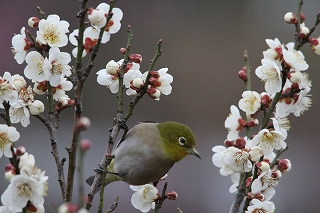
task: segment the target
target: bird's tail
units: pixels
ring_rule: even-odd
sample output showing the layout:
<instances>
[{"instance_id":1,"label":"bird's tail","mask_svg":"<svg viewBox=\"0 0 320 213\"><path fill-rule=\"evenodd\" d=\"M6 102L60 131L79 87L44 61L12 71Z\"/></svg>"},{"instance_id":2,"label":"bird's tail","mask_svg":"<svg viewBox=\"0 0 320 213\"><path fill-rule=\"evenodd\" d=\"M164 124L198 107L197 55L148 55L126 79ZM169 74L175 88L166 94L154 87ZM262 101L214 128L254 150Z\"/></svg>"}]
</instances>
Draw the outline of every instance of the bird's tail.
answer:
<instances>
[{"instance_id":1,"label":"bird's tail","mask_svg":"<svg viewBox=\"0 0 320 213\"><path fill-rule=\"evenodd\" d=\"M95 194L98 193L101 189L102 185L101 180L99 180L99 184L98 182L96 189L91 193ZM86 183L91 186L92 186L93 182L95 178L95 176L90 176L90 177L86 179Z\"/></svg>"}]
</instances>

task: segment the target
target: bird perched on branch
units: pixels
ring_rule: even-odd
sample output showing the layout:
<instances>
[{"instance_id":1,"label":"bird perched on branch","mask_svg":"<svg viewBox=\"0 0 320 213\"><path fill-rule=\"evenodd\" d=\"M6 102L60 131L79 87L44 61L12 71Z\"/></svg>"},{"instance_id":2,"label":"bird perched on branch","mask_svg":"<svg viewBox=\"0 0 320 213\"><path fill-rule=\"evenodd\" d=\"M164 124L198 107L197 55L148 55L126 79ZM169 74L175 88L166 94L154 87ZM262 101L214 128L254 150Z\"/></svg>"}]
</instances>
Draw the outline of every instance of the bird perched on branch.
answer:
<instances>
[{"instance_id":1,"label":"bird perched on branch","mask_svg":"<svg viewBox=\"0 0 320 213\"><path fill-rule=\"evenodd\" d=\"M175 122L166 122L162 123L141 123L136 125L128 131L123 141L121 141L113 151L114 157L107 169L106 182L107 184L121 180L131 185L143 185L149 183L158 181L162 177L170 170L175 163L183 159L187 155L193 155L201 159L199 154L195 148L196 140L194 135L190 128L183 124ZM87 179L87 183L91 185L94 179L94 175ZM101 182L100 185L93 193L97 193L101 188Z\"/></svg>"}]
</instances>

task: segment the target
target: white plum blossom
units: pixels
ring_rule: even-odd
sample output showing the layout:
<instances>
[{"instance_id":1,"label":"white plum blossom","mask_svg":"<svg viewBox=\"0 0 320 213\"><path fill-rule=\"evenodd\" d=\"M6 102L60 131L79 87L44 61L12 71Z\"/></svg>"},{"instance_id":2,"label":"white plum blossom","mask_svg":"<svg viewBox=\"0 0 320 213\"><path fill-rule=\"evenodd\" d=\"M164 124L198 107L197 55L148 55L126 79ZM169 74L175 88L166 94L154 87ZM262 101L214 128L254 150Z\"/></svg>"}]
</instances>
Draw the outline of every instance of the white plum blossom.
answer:
<instances>
[{"instance_id":1,"label":"white plum blossom","mask_svg":"<svg viewBox=\"0 0 320 213\"><path fill-rule=\"evenodd\" d=\"M230 112L231 112L225 121L224 125L226 126L224 127L228 129L227 141L232 141L238 138L239 134L239 132L242 128L242 126L239 122L239 120L242 120L242 118L240 115L240 113L237 107L233 105L231 105L230 108Z\"/></svg>"},{"instance_id":2,"label":"white plum blossom","mask_svg":"<svg viewBox=\"0 0 320 213\"><path fill-rule=\"evenodd\" d=\"M15 127L4 125L6 124L0 124L0 158L4 155L9 158L13 157L12 156L11 147L12 144L20 138L20 134L19 133L16 129Z\"/></svg>"},{"instance_id":3,"label":"white plum blossom","mask_svg":"<svg viewBox=\"0 0 320 213\"><path fill-rule=\"evenodd\" d=\"M263 201L263 202L257 199L254 199L250 202L253 204L248 207L248 211L245 212L248 213L255 213L259 212L268 213L274 213L275 207L274 203L270 201Z\"/></svg>"},{"instance_id":4,"label":"white plum blossom","mask_svg":"<svg viewBox=\"0 0 320 213\"><path fill-rule=\"evenodd\" d=\"M64 93L67 91L69 91L73 88L73 84L65 78L61 78L59 85L56 87L55 88L55 92L53 94L54 99L58 101L61 97L69 97Z\"/></svg>"},{"instance_id":5,"label":"white plum blossom","mask_svg":"<svg viewBox=\"0 0 320 213\"><path fill-rule=\"evenodd\" d=\"M263 155L268 155L272 153L274 149L278 150L286 148L286 144L284 140L286 139L287 135L282 131L280 131L279 125L276 119L273 119L273 125L274 129L263 129L256 135L253 138L250 142L251 146L259 146L263 151Z\"/></svg>"},{"instance_id":6,"label":"white plum blossom","mask_svg":"<svg viewBox=\"0 0 320 213\"><path fill-rule=\"evenodd\" d=\"M110 90L113 93L117 93L119 89L119 78L117 74L112 75L108 73L106 69L101 69L95 74L99 75L97 77L97 81L100 85L107 86Z\"/></svg>"},{"instance_id":7,"label":"white plum blossom","mask_svg":"<svg viewBox=\"0 0 320 213\"><path fill-rule=\"evenodd\" d=\"M294 49L294 44L295 43L291 42L286 45L287 49L283 48L283 57L286 63L287 64L294 69L299 71L303 71L307 69L308 69L309 66L304 59L304 56L302 52Z\"/></svg>"},{"instance_id":8,"label":"white plum blossom","mask_svg":"<svg viewBox=\"0 0 320 213\"><path fill-rule=\"evenodd\" d=\"M239 149L235 147L230 147L226 148L223 146L216 146L212 148L212 152L217 152L213 155L212 160L213 164L218 167L221 167L220 172L221 175L226 176L233 173L239 173L248 172L252 170L252 164L249 159L249 153L246 151Z\"/></svg>"},{"instance_id":9,"label":"white plum blossom","mask_svg":"<svg viewBox=\"0 0 320 213\"><path fill-rule=\"evenodd\" d=\"M33 178L28 176L22 175L17 175L12 178L11 177L10 183L6 190L4 192L1 197L1 202L6 206L12 206L16 211L21 212L22 210L27 204L29 200L35 205L43 205L44 201L43 195L44 189L44 185Z\"/></svg>"},{"instance_id":10,"label":"white plum blossom","mask_svg":"<svg viewBox=\"0 0 320 213\"><path fill-rule=\"evenodd\" d=\"M43 44L47 44L51 47L61 47L66 46L68 42L68 38L66 34L67 33L69 32L68 27L69 29L69 24L67 21L61 20L60 22L60 17L57 15L53 14L48 16L47 19L41 19L38 26L40 28L37 32L37 37L36 39L40 41Z\"/></svg>"},{"instance_id":11,"label":"white plum blossom","mask_svg":"<svg viewBox=\"0 0 320 213\"><path fill-rule=\"evenodd\" d=\"M263 59L261 60L262 66L257 67L255 71L255 72L258 77L264 82L265 82L265 88L266 92L270 94L274 94L280 91L281 89L282 84L282 80L281 69L282 69L281 65L278 65L272 61L268 59Z\"/></svg>"},{"instance_id":12,"label":"white plum blossom","mask_svg":"<svg viewBox=\"0 0 320 213\"><path fill-rule=\"evenodd\" d=\"M141 78L142 76L142 74L140 70L140 64L133 62L132 61L132 65L130 69L124 74L123 81L124 86L129 89L126 92L127 95L136 95L137 93L137 92L129 87L133 86L130 84L132 83L134 79Z\"/></svg>"},{"instance_id":13,"label":"white plum blossom","mask_svg":"<svg viewBox=\"0 0 320 213\"><path fill-rule=\"evenodd\" d=\"M131 200L132 205L137 209L138 209L142 212L148 212L151 208L153 209L155 208L155 204L154 200L158 198L158 189L151 184L144 184L146 185L138 186L134 186L130 185L130 188L136 192L132 195Z\"/></svg>"},{"instance_id":14,"label":"white plum blossom","mask_svg":"<svg viewBox=\"0 0 320 213\"><path fill-rule=\"evenodd\" d=\"M49 59L45 59L44 62L43 69L45 73L45 80L49 81L51 86L55 87L58 86L62 77L67 76L67 77L71 75L71 67L67 64L71 61L71 57L69 53L64 52L60 52L59 48L55 47L51 47L49 51Z\"/></svg>"},{"instance_id":15,"label":"white plum blossom","mask_svg":"<svg viewBox=\"0 0 320 213\"><path fill-rule=\"evenodd\" d=\"M15 87L12 83L12 80L11 75L9 72L5 72L3 76L4 77L0 77L0 108L4 108L3 107L2 105L3 101L7 101L11 105L15 103L18 97L18 92L17 92Z\"/></svg>"},{"instance_id":16,"label":"white plum blossom","mask_svg":"<svg viewBox=\"0 0 320 213\"><path fill-rule=\"evenodd\" d=\"M104 36L109 36L110 38L110 34L112 34L116 33L120 30L121 26L120 20L121 22L123 15L123 14L122 10L119 8L113 8L112 11L113 14L112 17L107 24L106 29L105 33L104 31ZM107 14L109 13L110 5L109 5L106 3L100 3L97 7L96 9L103 11Z\"/></svg>"},{"instance_id":17,"label":"white plum blossom","mask_svg":"<svg viewBox=\"0 0 320 213\"><path fill-rule=\"evenodd\" d=\"M114 60L110 60L107 64L106 67L106 71L110 74L115 74L119 72L120 68L120 67L119 63L115 62ZM139 67L138 68L139 70Z\"/></svg>"},{"instance_id":18,"label":"white plum blossom","mask_svg":"<svg viewBox=\"0 0 320 213\"><path fill-rule=\"evenodd\" d=\"M242 94L243 99L240 99L238 104L240 109L242 110L248 114L253 114L259 110L261 105L261 98L260 94L254 91L244 91Z\"/></svg>"},{"instance_id":19,"label":"white plum blossom","mask_svg":"<svg viewBox=\"0 0 320 213\"><path fill-rule=\"evenodd\" d=\"M99 30L93 27L88 27L84 30L83 39L83 44L84 50L82 54L82 57L86 56L87 54L92 52L93 50L93 49L97 43L99 35ZM78 51L78 42L76 38L79 34L79 29L75 29L69 36L70 43L76 46L72 51L72 55L75 57L77 57ZM109 38L107 38L103 37L101 41L103 44L109 41Z\"/></svg>"},{"instance_id":20,"label":"white plum blossom","mask_svg":"<svg viewBox=\"0 0 320 213\"><path fill-rule=\"evenodd\" d=\"M22 107L24 106L17 108L10 107L9 111L11 123L18 123L20 122L23 127L27 127L30 123L30 113L27 107Z\"/></svg>"},{"instance_id":21,"label":"white plum blossom","mask_svg":"<svg viewBox=\"0 0 320 213\"><path fill-rule=\"evenodd\" d=\"M267 39L265 40L267 44L269 47L269 49L265 51L263 51L264 58L272 61L278 65L281 65L282 53L282 46L278 38L273 39L275 40L269 39Z\"/></svg>"},{"instance_id":22,"label":"white plum blossom","mask_svg":"<svg viewBox=\"0 0 320 213\"><path fill-rule=\"evenodd\" d=\"M18 64L22 64L24 61L28 50L30 45L29 44L27 38L26 39L25 27L22 27L21 30L20 34L16 34L12 39L12 46L11 51L12 51L14 55L14 59L16 60Z\"/></svg>"},{"instance_id":23,"label":"white plum blossom","mask_svg":"<svg viewBox=\"0 0 320 213\"><path fill-rule=\"evenodd\" d=\"M33 81L33 82L38 81L40 82L46 80L46 74L44 69L43 68L45 58L38 52L36 51L30 51L26 56L26 63L29 64L25 67L24 72L25 77Z\"/></svg>"}]
</instances>

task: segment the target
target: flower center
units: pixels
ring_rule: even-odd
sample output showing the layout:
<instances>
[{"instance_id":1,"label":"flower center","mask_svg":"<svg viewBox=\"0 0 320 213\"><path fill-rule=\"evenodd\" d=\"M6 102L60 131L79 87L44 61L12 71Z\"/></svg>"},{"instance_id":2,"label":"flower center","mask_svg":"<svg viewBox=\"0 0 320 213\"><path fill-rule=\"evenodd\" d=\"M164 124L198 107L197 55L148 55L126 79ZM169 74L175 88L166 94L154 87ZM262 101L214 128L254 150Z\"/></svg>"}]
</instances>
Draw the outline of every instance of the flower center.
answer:
<instances>
[{"instance_id":1,"label":"flower center","mask_svg":"<svg viewBox=\"0 0 320 213\"><path fill-rule=\"evenodd\" d=\"M32 189L32 187L27 183L23 183L17 186L17 187L19 195L21 195L21 196L30 198L32 196L30 196Z\"/></svg>"}]
</instances>

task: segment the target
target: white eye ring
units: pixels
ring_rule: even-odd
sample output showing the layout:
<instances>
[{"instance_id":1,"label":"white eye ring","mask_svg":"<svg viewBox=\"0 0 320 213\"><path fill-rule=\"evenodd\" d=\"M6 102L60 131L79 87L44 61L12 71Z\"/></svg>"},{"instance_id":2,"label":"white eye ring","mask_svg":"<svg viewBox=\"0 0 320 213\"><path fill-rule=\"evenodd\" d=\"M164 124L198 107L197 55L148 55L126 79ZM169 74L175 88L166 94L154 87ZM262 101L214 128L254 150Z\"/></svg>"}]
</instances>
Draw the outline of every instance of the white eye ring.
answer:
<instances>
[{"instance_id":1,"label":"white eye ring","mask_svg":"<svg viewBox=\"0 0 320 213\"><path fill-rule=\"evenodd\" d=\"M179 137L179 144L183 146L186 144L186 139L183 137Z\"/></svg>"}]
</instances>

